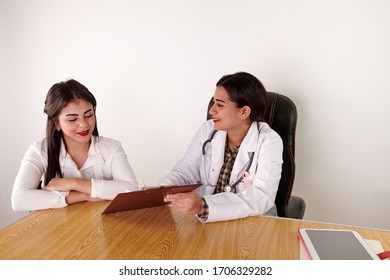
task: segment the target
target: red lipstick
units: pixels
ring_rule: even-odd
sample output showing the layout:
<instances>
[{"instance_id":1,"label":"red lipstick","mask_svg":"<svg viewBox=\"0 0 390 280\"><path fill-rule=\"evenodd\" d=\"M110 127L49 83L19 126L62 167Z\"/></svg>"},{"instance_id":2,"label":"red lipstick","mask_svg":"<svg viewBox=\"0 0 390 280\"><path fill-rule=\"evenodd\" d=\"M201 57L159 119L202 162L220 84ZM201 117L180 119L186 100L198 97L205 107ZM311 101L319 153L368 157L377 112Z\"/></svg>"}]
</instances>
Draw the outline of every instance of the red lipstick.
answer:
<instances>
[{"instance_id":1,"label":"red lipstick","mask_svg":"<svg viewBox=\"0 0 390 280\"><path fill-rule=\"evenodd\" d=\"M79 134L80 136L84 136L83 137L88 135L90 130L89 129L81 132L76 133Z\"/></svg>"}]
</instances>

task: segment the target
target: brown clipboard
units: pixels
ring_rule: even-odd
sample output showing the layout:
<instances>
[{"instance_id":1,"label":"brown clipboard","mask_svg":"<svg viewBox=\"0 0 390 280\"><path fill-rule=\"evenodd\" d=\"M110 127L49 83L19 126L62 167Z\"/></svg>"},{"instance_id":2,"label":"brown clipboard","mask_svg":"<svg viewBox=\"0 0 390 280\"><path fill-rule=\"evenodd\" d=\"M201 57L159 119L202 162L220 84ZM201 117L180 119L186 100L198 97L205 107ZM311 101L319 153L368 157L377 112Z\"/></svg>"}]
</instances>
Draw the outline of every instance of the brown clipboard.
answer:
<instances>
[{"instance_id":1,"label":"brown clipboard","mask_svg":"<svg viewBox=\"0 0 390 280\"><path fill-rule=\"evenodd\" d=\"M110 203L107 207L102 213L102 215L105 214L113 213L132 210L147 208L167 205L168 203L164 202L164 197L169 194L182 193L186 192L190 192L196 189L203 184L190 184L188 185L162 186L158 188L153 188L118 194Z\"/></svg>"}]
</instances>

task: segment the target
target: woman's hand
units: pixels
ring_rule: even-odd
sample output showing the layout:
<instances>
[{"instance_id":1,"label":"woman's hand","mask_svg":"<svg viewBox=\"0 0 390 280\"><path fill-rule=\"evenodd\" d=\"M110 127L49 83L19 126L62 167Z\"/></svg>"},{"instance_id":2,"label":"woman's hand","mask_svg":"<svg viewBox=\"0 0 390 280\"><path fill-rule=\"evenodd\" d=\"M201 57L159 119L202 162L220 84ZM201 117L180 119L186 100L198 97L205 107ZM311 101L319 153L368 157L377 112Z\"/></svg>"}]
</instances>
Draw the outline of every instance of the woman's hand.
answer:
<instances>
[{"instance_id":1,"label":"woman's hand","mask_svg":"<svg viewBox=\"0 0 390 280\"><path fill-rule=\"evenodd\" d=\"M170 194L165 197L164 200L165 202L169 202L177 209L181 211L186 214L201 214L202 212L202 198L195 192L188 192L186 193Z\"/></svg>"},{"instance_id":2,"label":"woman's hand","mask_svg":"<svg viewBox=\"0 0 390 280\"><path fill-rule=\"evenodd\" d=\"M96 198L91 198L90 195L76 191L70 191L68 195L66 196L65 200L67 204L72 204L85 201L95 202L98 201L102 201L102 199Z\"/></svg>"},{"instance_id":3,"label":"woman's hand","mask_svg":"<svg viewBox=\"0 0 390 280\"><path fill-rule=\"evenodd\" d=\"M90 198L91 190L91 180L76 178L53 178L44 188L45 190L52 191L69 192L65 199L67 204L73 204L78 202L87 201L100 201L103 199L95 198Z\"/></svg>"},{"instance_id":4,"label":"woman's hand","mask_svg":"<svg viewBox=\"0 0 390 280\"><path fill-rule=\"evenodd\" d=\"M72 178L54 178L50 180L50 181L44 189L51 191L53 190L65 192L76 191L90 195L91 191L91 181L86 179Z\"/></svg>"}]
</instances>

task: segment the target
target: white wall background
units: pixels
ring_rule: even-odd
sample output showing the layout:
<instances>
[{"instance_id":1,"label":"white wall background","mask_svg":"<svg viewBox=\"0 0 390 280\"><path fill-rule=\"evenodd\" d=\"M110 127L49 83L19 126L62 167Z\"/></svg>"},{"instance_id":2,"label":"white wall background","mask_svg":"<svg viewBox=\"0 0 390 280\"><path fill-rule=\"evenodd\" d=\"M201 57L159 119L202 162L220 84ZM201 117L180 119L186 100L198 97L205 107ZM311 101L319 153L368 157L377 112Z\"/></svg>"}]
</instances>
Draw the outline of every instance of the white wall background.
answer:
<instances>
[{"instance_id":1,"label":"white wall background","mask_svg":"<svg viewBox=\"0 0 390 280\"><path fill-rule=\"evenodd\" d=\"M104 1L0 0L0 89L1 169L0 190L0 229L26 214L13 212L10 205L11 188L22 158L29 144L45 135L45 116L42 111L45 95L52 84L70 78L78 80L89 88L98 100L98 124L100 134L121 140L135 171L149 185L157 184L183 154L191 138L205 118L207 104L214 91L215 83L222 75L239 71L247 71L257 76L268 90L283 93L295 101L299 114L296 149L297 173L293 194L304 197L307 203L305 219L386 229L390 229L390 187L390 134L389 130L390 116L388 105L390 101L390 2L377 0L294 0L246 0L240 1L174 0Z\"/></svg>"}]
</instances>

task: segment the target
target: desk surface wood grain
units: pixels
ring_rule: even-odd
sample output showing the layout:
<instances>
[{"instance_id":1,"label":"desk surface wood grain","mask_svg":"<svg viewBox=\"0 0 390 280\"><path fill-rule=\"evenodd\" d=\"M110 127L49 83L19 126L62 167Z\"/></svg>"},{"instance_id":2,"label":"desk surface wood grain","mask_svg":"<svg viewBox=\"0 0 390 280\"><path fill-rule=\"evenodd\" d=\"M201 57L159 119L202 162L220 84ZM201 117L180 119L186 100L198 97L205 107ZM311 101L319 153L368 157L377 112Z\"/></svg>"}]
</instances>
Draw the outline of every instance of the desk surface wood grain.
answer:
<instances>
[{"instance_id":1,"label":"desk surface wood grain","mask_svg":"<svg viewBox=\"0 0 390 280\"><path fill-rule=\"evenodd\" d=\"M366 239L380 240L385 250L390 250L390 232L386 231L365 229L289 219L265 217L252 217L231 221L203 224L193 215L187 216L170 207L165 206L105 215L101 214L109 202L82 202L64 208L37 211L5 229L0 232L0 259L36 259L40 260L53 259L61 260L66 259L84 260L105 259L169 260L176 259L186 260L253 259L270 259L274 260L299 259L299 240L297 236L297 231L299 227L318 228L355 229Z\"/></svg>"}]
</instances>

